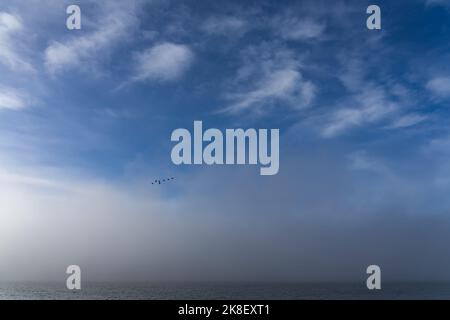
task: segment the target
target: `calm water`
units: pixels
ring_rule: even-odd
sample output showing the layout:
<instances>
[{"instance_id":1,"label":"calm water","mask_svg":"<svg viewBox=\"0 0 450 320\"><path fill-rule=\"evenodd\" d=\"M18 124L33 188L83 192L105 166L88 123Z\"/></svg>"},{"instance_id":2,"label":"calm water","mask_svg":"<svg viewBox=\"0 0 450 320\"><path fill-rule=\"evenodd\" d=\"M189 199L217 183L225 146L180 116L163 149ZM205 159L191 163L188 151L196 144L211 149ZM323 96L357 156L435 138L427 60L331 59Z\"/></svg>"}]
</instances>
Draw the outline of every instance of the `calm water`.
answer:
<instances>
[{"instance_id":1,"label":"calm water","mask_svg":"<svg viewBox=\"0 0 450 320\"><path fill-rule=\"evenodd\" d=\"M360 284L229 284L212 283L192 284L158 284L136 283L122 284L92 283L84 284L82 291L68 291L62 284L48 283L0 283L0 300L9 299L132 299L253 299L450 299L450 284L413 283L403 284L385 284L381 291L370 291Z\"/></svg>"}]
</instances>

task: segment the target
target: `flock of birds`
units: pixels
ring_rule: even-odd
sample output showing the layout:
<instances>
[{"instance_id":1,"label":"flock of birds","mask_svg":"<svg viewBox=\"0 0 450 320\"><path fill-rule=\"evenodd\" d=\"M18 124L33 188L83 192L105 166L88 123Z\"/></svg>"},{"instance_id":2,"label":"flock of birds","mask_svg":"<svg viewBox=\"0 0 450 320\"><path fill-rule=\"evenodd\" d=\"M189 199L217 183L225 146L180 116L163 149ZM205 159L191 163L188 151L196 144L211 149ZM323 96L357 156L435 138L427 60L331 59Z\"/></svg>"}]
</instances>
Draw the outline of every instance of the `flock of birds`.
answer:
<instances>
[{"instance_id":1,"label":"flock of birds","mask_svg":"<svg viewBox=\"0 0 450 320\"><path fill-rule=\"evenodd\" d=\"M175 179L174 177L169 177L171 178L161 179L156 179L150 184L154 185L152 184L158 184L160 185L161 183L165 183Z\"/></svg>"}]
</instances>

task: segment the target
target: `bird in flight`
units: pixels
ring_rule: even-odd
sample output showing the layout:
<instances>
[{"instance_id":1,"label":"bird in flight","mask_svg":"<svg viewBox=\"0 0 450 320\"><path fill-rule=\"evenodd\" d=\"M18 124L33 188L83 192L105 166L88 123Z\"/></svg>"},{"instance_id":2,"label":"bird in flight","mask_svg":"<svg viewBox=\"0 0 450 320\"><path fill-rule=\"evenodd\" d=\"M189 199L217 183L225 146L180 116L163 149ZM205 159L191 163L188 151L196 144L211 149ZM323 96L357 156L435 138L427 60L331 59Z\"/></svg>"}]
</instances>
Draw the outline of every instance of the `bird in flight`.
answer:
<instances>
[{"instance_id":1,"label":"bird in flight","mask_svg":"<svg viewBox=\"0 0 450 320\"><path fill-rule=\"evenodd\" d=\"M161 179L156 179L150 184L154 185L152 184L158 184L160 185L162 183L168 182L175 179L174 177L169 177L171 178Z\"/></svg>"}]
</instances>

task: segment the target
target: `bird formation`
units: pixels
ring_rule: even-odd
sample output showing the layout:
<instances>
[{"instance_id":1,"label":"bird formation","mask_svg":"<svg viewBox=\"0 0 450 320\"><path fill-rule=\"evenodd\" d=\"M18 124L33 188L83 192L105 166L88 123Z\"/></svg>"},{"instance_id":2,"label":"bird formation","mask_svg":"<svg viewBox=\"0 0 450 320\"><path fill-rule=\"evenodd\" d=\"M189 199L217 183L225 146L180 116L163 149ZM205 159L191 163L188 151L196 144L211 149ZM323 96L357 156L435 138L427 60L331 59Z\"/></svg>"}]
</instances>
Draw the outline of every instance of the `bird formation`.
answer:
<instances>
[{"instance_id":1,"label":"bird formation","mask_svg":"<svg viewBox=\"0 0 450 320\"><path fill-rule=\"evenodd\" d=\"M159 184L159 186L162 182L163 183L176 179L173 177L169 177L171 178L161 179L156 179L150 184L154 185L152 184Z\"/></svg>"}]
</instances>

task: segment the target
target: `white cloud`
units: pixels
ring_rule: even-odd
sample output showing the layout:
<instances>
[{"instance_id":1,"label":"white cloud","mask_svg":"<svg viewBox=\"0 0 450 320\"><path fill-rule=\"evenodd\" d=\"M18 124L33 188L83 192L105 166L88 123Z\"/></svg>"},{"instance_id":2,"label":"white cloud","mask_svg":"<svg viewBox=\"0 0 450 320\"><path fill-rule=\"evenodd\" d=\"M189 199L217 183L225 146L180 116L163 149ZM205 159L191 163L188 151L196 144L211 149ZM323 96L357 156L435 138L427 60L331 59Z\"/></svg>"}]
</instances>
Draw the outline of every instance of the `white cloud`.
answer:
<instances>
[{"instance_id":1,"label":"white cloud","mask_svg":"<svg viewBox=\"0 0 450 320\"><path fill-rule=\"evenodd\" d=\"M299 107L310 104L316 93L316 87L309 81L304 81L300 72L290 69L282 69L269 74L258 83L255 89L248 92L234 94L233 99L237 101L228 107L225 111L234 112L242 111L250 107L262 108L264 104L272 102L277 100L283 102Z\"/></svg>"},{"instance_id":2,"label":"white cloud","mask_svg":"<svg viewBox=\"0 0 450 320\"><path fill-rule=\"evenodd\" d=\"M427 120L428 118L427 116L413 113L415 114L411 114L405 115L395 120L391 126L388 127L390 128L403 128L413 126L423 122Z\"/></svg>"},{"instance_id":3,"label":"white cloud","mask_svg":"<svg viewBox=\"0 0 450 320\"><path fill-rule=\"evenodd\" d=\"M26 96L26 95L15 89L10 88L6 87L0 87L0 109L7 109L18 110L23 108L27 106L28 100Z\"/></svg>"},{"instance_id":4,"label":"white cloud","mask_svg":"<svg viewBox=\"0 0 450 320\"><path fill-rule=\"evenodd\" d=\"M130 32L131 29L136 25L137 21L134 5L108 2L102 5L103 10L103 16L96 21L97 30L86 34L84 32L65 41L54 41L49 45L45 51L45 64L48 71L54 73L70 68L79 67L90 67L97 62L102 60L107 52Z\"/></svg>"},{"instance_id":5,"label":"white cloud","mask_svg":"<svg viewBox=\"0 0 450 320\"><path fill-rule=\"evenodd\" d=\"M137 54L135 59L136 65L136 71L133 77L134 81L152 80L167 81L172 81L180 78L183 74L191 65L194 57L194 54L188 46L184 45L165 42L165 43L158 44L144 51Z\"/></svg>"},{"instance_id":6,"label":"white cloud","mask_svg":"<svg viewBox=\"0 0 450 320\"><path fill-rule=\"evenodd\" d=\"M0 12L0 63L4 64L9 68L14 71L32 71L33 67L22 56L17 48L18 39L18 35L22 32L24 28L22 23L19 17L5 12Z\"/></svg>"},{"instance_id":7,"label":"white cloud","mask_svg":"<svg viewBox=\"0 0 450 320\"><path fill-rule=\"evenodd\" d=\"M379 120L398 109L398 105L390 100L384 88L372 86L364 88L362 92L352 96L348 103L357 105L357 107L343 108L338 110L332 114L327 124L323 127L321 132L323 137L332 137L337 135L349 128L361 125L365 123L371 123Z\"/></svg>"},{"instance_id":8,"label":"white cloud","mask_svg":"<svg viewBox=\"0 0 450 320\"><path fill-rule=\"evenodd\" d=\"M45 61L48 71L55 72L64 68L70 65L75 65L79 63L79 53L76 53L78 49L74 49L78 46L74 43L65 45L65 44L54 41L46 50L45 53Z\"/></svg>"},{"instance_id":9,"label":"white cloud","mask_svg":"<svg viewBox=\"0 0 450 320\"><path fill-rule=\"evenodd\" d=\"M436 77L432 79L426 84L426 87L435 97L440 98L449 98L450 96L450 77Z\"/></svg>"},{"instance_id":10,"label":"white cloud","mask_svg":"<svg viewBox=\"0 0 450 320\"><path fill-rule=\"evenodd\" d=\"M322 136L327 137L332 137L343 131L348 127L358 125L362 123L364 119L364 111L357 109L340 109L333 115L331 120L322 130Z\"/></svg>"},{"instance_id":11,"label":"white cloud","mask_svg":"<svg viewBox=\"0 0 450 320\"><path fill-rule=\"evenodd\" d=\"M347 92L344 91L339 101L332 107L331 112L319 117L321 123L318 124L322 136L327 138L334 137L344 132L353 128L372 125L377 125L383 121L392 123L391 126L382 126L385 128L398 128L412 126L427 119L417 114L405 114L402 110L406 108L412 108L417 102L418 98L414 91L411 91L400 82L394 81L389 77L378 75L379 70L373 70L375 63L379 61L378 59L368 62L361 53L357 52L352 55L342 55L339 59L341 65L336 75Z\"/></svg>"},{"instance_id":12,"label":"white cloud","mask_svg":"<svg viewBox=\"0 0 450 320\"><path fill-rule=\"evenodd\" d=\"M256 47L249 47L243 54L243 60L242 65L239 69L233 84L237 89L229 93L225 97L232 102L222 111L233 113L241 112L251 108L253 112L259 113L263 113L265 108L276 103L282 103L294 109L301 109L310 106L315 97L317 92L317 88L311 81L304 79L300 70L301 64L297 57L292 51L279 48L270 44L266 44Z\"/></svg>"}]
</instances>

